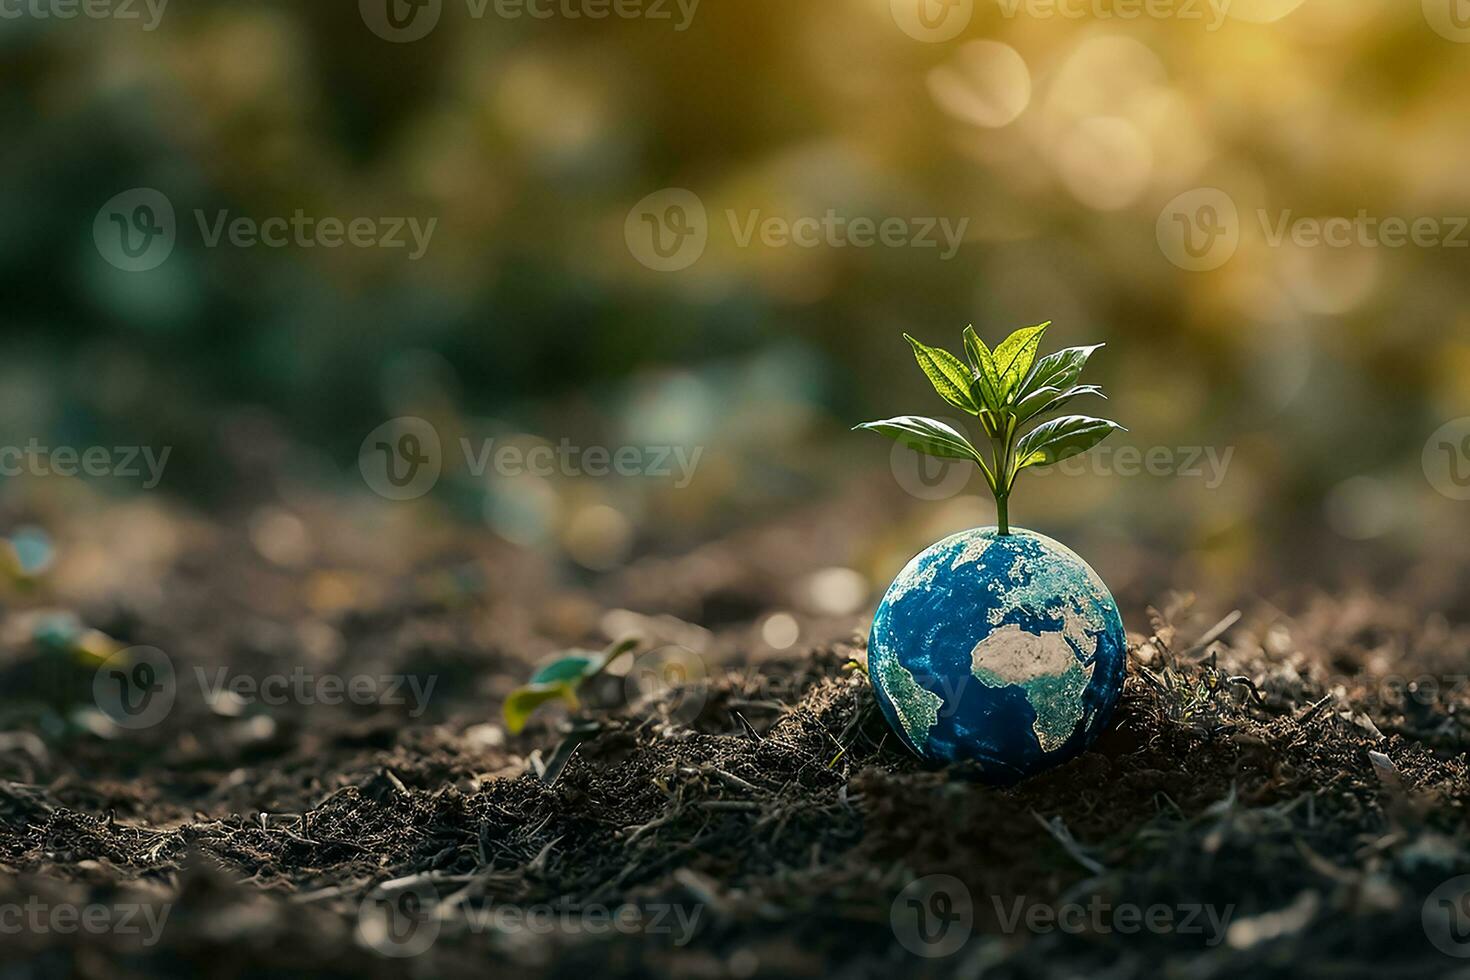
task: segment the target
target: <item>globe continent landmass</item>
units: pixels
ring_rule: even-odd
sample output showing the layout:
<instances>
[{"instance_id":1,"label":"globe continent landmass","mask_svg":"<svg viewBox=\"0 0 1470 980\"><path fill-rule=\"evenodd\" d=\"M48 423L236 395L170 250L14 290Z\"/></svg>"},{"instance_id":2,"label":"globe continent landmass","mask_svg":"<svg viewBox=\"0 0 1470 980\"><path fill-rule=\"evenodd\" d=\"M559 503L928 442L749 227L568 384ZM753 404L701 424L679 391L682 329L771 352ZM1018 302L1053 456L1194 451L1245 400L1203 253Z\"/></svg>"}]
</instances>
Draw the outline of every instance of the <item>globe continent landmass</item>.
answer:
<instances>
[{"instance_id":1,"label":"globe continent landmass","mask_svg":"<svg viewBox=\"0 0 1470 980\"><path fill-rule=\"evenodd\" d=\"M1020 778L1061 762L1084 750L1102 729L1121 692L1126 648L1121 619L1111 594L1096 573L1076 554L1046 536L1018 528L1003 537L993 528L978 528L943 539L914 558L893 581L875 616L869 644L869 670L879 704L892 726L916 754L934 761L973 760L997 780Z\"/></svg>"}]
</instances>

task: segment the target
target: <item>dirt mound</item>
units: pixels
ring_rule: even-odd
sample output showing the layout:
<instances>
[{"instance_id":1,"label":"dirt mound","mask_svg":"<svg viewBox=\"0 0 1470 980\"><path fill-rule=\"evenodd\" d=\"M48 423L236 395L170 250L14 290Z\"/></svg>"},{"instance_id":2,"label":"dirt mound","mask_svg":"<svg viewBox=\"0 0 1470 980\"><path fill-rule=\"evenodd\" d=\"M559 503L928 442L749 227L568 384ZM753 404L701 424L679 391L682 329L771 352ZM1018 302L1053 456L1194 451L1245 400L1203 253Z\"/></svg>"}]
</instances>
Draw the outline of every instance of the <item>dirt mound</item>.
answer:
<instances>
[{"instance_id":1,"label":"dirt mound","mask_svg":"<svg viewBox=\"0 0 1470 980\"><path fill-rule=\"evenodd\" d=\"M748 637L771 600L716 577L706 585L747 611L716 631L630 608L660 573L681 579L691 609L705 603L678 561L624 580L624 595L558 590L522 559L474 542L436 543L391 572L345 561L310 569L265 568L219 533L174 556L161 577L211 581L166 604L73 602L83 618L119 640L169 649L179 693L169 717L139 732L109 730L86 700L95 665L53 652L37 639L42 605L11 613L7 708L0 755L0 907L40 918L6 940L6 958L25 957L36 975L183 976L474 974L509 964L525 975L979 975L1267 975L1284 972L1431 976L1452 964L1423 926L1426 897L1467 868L1467 693L1450 669L1467 655L1467 629L1415 611L1412 599L1360 593L1297 599L1295 618L1264 602L1221 620L1174 596L1132 638L1125 696L1105 737L1074 762L1009 789L989 786L967 769L926 770L888 732L862 670L861 616L802 621L804 634L829 640L752 662ZM599 623L643 628L650 647L680 639L703 644L709 677L643 695L619 678L606 678L574 719L549 711L517 738L497 726L499 701L533 663ZM387 696L324 705L311 681L279 705L230 694L210 678L286 674L305 663L308 676L435 677L433 699ZM219 601L240 562L253 580L236 605ZM100 926L63 929L67 908Z\"/></svg>"}]
</instances>

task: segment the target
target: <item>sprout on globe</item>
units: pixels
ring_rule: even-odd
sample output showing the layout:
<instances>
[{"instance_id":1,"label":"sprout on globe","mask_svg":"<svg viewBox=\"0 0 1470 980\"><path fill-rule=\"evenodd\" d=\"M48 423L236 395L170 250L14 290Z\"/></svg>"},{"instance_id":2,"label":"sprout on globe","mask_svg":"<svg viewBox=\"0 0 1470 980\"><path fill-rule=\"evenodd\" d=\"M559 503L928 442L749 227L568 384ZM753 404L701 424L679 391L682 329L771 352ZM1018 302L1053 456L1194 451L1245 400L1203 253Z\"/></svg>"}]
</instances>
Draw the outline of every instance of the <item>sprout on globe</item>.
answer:
<instances>
[{"instance_id":1,"label":"sprout on globe","mask_svg":"<svg viewBox=\"0 0 1470 980\"><path fill-rule=\"evenodd\" d=\"M1097 386L1075 384L1090 356L1102 345L1068 348L1037 359L1039 343L1049 323L1018 329L991 351L970 326L963 332L968 365L942 349L928 347L905 334L923 371L945 402L975 417L990 444L988 457L952 426L925 417L903 416L857 426L885 434L921 453L977 463L997 502L997 525L963 531L933 544L911 560L892 582L876 612L869 639L868 672L881 710L900 739L921 758L935 762L973 761L988 780L1009 783L1062 763L1086 749L1106 725L1121 692L1125 670L1126 639L1116 602L1098 574L1074 552L1047 536L1009 524L1008 504L1018 475L1027 468L1047 466L1089 450L1121 425L1081 414L1044 419L1080 395L1103 395Z\"/></svg>"}]
</instances>

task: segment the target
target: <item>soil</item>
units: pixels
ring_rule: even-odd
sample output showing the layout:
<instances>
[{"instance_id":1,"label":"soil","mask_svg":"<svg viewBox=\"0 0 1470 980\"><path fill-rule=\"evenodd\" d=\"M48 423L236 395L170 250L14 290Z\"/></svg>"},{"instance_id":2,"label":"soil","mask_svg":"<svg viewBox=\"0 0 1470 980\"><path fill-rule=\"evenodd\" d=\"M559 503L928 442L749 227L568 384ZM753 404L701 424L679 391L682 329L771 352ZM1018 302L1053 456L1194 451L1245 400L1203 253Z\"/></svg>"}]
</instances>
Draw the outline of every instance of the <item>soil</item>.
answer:
<instances>
[{"instance_id":1,"label":"soil","mask_svg":"<svg viewBox=\"0 0 1470 980\"><path fill-rule=\"evenodd\" d=\"M307 500L218 522L158 502L74 502L9 520L40 520L58 537L55 569L9 596L0 652L0 904L167 908L158 940L120 928L6 930L0 976L482 976L503 970L533 976L1434 976L1462 964L1434 947L1420 919L1428 894L1469 867L1467 846L1470 626L1454 568L1371 587L1285 588L1270 597L1120 594L1131 643L1125 696L1104 738L1077 760L1012 788L991 787L963 768L930 770L907 754L885 727L861 667L869 608L838 613L791 599L812 571L852 558L842 529L872 518L871 504L834 504L593 577L420 512ZM98 638L57 646L51 625L64 612L122 646L145 644L166 652L175 672L176 702L161 723L136 731L113 725L92 700ZM644 641L630 677L603 677L575 716L549 706L515 737L499 723L504 696L557 650L597 647L626 634ZM227 677L433 678L429 697L380 682L369 704L205 696L221 668ZM958 879L934 913L963 907L973 919L967 939L946 956L916 955L902 941L905 886L933 874ZM775 609L794 616L801 639L783 652L763 643L761 625ZM677 685L637 683L680 648L692 676ZM1173 915L1171 927L1129 929L1118 910L1131 905ZM433 940L412 958L381 955L405 937Z\"/></svg>"}]
</instances>

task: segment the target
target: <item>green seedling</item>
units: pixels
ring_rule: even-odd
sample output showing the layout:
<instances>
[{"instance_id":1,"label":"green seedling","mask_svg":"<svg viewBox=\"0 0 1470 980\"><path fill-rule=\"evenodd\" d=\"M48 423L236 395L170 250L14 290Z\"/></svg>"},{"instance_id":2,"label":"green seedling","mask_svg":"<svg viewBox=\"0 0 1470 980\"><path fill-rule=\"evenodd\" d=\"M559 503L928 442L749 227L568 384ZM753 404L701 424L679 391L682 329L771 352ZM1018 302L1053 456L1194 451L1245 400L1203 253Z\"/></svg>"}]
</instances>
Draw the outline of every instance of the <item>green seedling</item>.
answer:
<instances>
[{"instance_id":1,"label":"green seedling","mask_svg":"<svg viewBox=\"0 0 1470 980\"><path fill-rule=\"evenodd\" d=\"M962 334L968 365L943 349L929 347L904 333L920 366L940 396L952 406L978 418L981 429L990 441L989 460L959 430L939 420L918 416L904 416L862 424L854 428L880 432L921 453L943 458L968 460L978 464L996 501L998 534L1009 535L1008 504L1018 474L1026 468L1048 466L1091 449L1121 425L1110 420L1081 415L1069 415L1041 421L1080 395L1104 396L1099 386L1075 384L1091 355L1103 345L1067 348L1037 359L1039 343L1050 322L1018 329L991 351L970 325Z\"/></svg>"},{"instance_id":2,"label":"green seedling","mask_svg":"<svg viewBox=\"0 0 1470 980\"><path fill-rule=\"evenodd\" d=\"M52 566L56 555L56 549L49 535L43 528L31 526L17 528L9 537L0 537L0 578L7 579L22 590L32 589Z\"/></svg>"},{"instance_id":3,"label":"green seedling","mask_svg":"<svg viewBox=\"0 0 1470 980\"><path fill-rule=\"evenodd\" d=\"M620 657L638 647L638 639L625 639L611 645L601 652L571 651L538 669L525 685L514 690L505 703L503 713L507 730L515 735L523 731L530 717L541 705L553 701L561 701L574 711L579 710L581 703L577 692L582 685L601 674Z\"/></svg>"}]
</instances>

